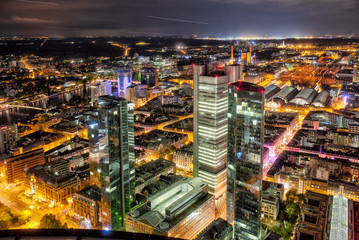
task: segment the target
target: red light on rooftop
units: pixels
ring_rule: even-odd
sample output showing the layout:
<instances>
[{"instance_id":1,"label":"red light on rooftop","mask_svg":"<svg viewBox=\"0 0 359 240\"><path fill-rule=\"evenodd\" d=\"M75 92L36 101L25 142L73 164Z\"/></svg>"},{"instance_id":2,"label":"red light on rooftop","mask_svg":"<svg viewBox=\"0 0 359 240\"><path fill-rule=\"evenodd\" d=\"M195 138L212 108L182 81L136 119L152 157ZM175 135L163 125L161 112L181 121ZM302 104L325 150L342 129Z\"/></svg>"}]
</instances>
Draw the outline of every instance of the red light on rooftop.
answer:
<instances>
[{"instance_id":1,"label":"red light on rooftop","mask_svg":"<svg viewBox=\"0 0 359 240\"><path fill-rule=\"evenodd\" d=\"M219 75L215 75L216 79L218 76Z\"/></svg>"}]
</instances>

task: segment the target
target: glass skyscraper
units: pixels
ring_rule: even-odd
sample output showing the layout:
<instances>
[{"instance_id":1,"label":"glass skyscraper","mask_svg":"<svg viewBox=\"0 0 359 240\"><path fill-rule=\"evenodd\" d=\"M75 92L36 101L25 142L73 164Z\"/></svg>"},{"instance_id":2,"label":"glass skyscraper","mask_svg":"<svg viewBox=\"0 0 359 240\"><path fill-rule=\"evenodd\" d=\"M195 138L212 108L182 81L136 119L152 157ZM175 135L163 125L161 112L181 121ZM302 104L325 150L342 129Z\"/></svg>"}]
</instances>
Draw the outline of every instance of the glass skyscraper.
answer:
<instances>
[{"instance_id":1,"label":"glass skyscraper","mask_svg":"<svg viewBox=\"0 0 359 240\"><path fill-rule=\"evenodd\" d=\"M227 221L234 225L234 235L235 239L246 240L260 239L261 223L261 200L262 178L263 154L264 116L264 88L250 83L242 82L237 82L229 85L228 92L228 144L227 167Z\"/></svg>"},{"instance_id":2,"label":"glass skyscraper","mask_svg":"<svg viewBox=\"0 0 359 240\"><path fill-rule=\"evenodd\" d=\"M111 96L101 96L99 99L99 153L100 160L101 192L102 213L101 214L103 229L114 230L124 230L126 215L131 210L131 206L135 199L135 166L134 143L134 129L133 104L122 98Z\"/></svg>"}]
</instances>

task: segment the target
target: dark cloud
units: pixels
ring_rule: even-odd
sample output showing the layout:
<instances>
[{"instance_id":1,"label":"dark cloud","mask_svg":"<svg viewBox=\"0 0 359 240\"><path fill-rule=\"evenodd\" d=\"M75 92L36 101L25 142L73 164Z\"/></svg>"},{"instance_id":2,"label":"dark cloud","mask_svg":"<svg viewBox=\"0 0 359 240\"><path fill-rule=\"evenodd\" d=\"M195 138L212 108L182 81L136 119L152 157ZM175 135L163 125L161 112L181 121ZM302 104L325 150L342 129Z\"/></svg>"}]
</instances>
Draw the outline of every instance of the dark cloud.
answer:
<instances>
[{"instance_id":1,"label":"dark cloud","mask_svg":"<svg viewBox=\"0 0 359 240\"><path fill-rule=\"evenodd\" d=\"M0 0L0 35L8 35L12 34L21 35L117 35L143 33L147 33L163 35L187 35L220 36L268 35L275 36L331 34L339 33L343 34L359 32L358 18L359 0L180 0L85 0ZM156 18L151 18L147 16L158 16L163 18L180 20L184 21L173 21ZM194 22L207 23L209 24L198 24Z\"/></svg>"}]
</instances>

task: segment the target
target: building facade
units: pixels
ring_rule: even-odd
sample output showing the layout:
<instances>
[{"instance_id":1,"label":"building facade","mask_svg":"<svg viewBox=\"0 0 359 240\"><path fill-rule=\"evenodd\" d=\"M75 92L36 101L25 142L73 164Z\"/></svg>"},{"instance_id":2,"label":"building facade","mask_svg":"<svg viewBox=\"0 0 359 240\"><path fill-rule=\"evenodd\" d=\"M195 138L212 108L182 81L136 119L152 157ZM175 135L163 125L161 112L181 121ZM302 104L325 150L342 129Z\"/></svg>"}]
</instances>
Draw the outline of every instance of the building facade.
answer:
<instances>
[{"instance_id":1,"label":"building facade","mask_svg":"<svg viewBox=\"0 0 359 240\"><path fill-rule=\"evenodd\" d=\"M118 75L118 96L122 96L124 95L127 88L128 87L131 85L132 81L132 69L129 67L123 67L119 70Z\"/></svg>"},{"instance_id":2,"label":"building facade","mask_svg":"<svg viewBox=\"0 0 359 240\"><path fill-rule=\"evenodd\" d=\"M194 140L194 177L198 177L208 185L210 193L214 195L216 200L216 217L220 217L225 218L226 206L225 201L226 183L227 141L227 134L228 130L227 119L228 97L228 87L229 77L222 72L214 73L205 73L205 66L194 66L194 130L193 134Z\"/></svg>"},{"instance_id":3,"label":"building facade","mask_svg":"<svg viewBox=\"0 0 359 240\"><path fill-rule=\"evenodd\" d=\"M11 147L13 147L16 141L19 139L18 132L17 124L12 124L8 125L4 125L0 127L0 154L4 153L9 151Z\"/></svg>"},{"instance_id":4,"label":"building facade","mask_svg":"<svg viewBox=\"0 0 359 240\"><path fill-rule=\"evenodd\" d=\"M100 213L101 191L96 185L93 185L80 191L75 193L73 199L73 203L72 207L74 212L74 215L90 221L92 225L96 226L100 224L99 219Z\"/></svg>"},{"instance_id":5,"label":"building facade","mask_svg":"<svg viewBox=\"0 0 359 240\"><path fill-rule=\"evenodd\" d=\"M146 68L141 68L141 84L146 85L150 87L156 86L158 85L158 81L159 77L158 69L154 68L150 68L144 67Z\"/></svg>"},{"instance_id":6,"label":"building facade","mask_svg":"<svg viewBox=\"0 0 359 240\"><path fill-rule=\"evenodd\" d=\"M101 186L102 224L104 229L110 229L117 230L122 229L125 225L125 216L131 209L131 205L134 201L135 189L135 164L134 141L134 133L133 104L123 98L108 96L101 96L99 99L99 149L101 176Z\"/></svg>"},{"instance_id":7,"label":"building facade","mask_svg":"<svg viewBox=\"0 0 359 240\"><path fill-rule=\"evenodd\" d=\"M99 96L107 95L111 95L112 93L112 85L111 81L103 81L96 84L97 85L90 86L90 87L91 105L93 106L98 100Z\"/></svg>"},{"instance_id":8,"label":"building facade","mask_svg":"<svg viewBox=\"0 0 359 240\"><path fill-rule=\"evenodd\" d=\"M31 193L36 195L42 198L53 202L54 203L62 203L66 202L72 198L74 193L79 191L89 186L90 184L90 169L88 164L81 167L77 168L72 171L58 171L61 169L68 169L69 164L68 160L58 160L53 162L48 163L34 167L25 172L25 179L24 181L25 189Z\"/></svg>"},{"instance_id":9,"label":"building facade","mask_svg":"<svg viewBox=\"0 0 359 240\"><path fill-rule=\"evenodd\" d=\"M228 142L227 185L227 221L234 225L234 238L243 240L250 239L260 239L261 201L262 173L263 162L264 126L264 88L245 82L237 82L229 85L228 114Z\"/></svg>"},{"instance_id":10,"label":"building facade","mask_svg":"<svg viewBox=\"0 0 359 240\"><path fill-rule=\"evenodd\" d=\"M38 165L41 165L45 163L45 155L43 149L40 149L18 155L5 160L7 182L9 183L13 183L19 181L23 181L24 179L24 172L28 169L29 169Z\"/></svg>"},{"instance_id":11,"label":"building facade","mask_svg":"<svg viewBox=\"0 0 359 240\"><path fill-rule=\"evenodd\" d=\"M174 183L148 198L147 203L130 212L127 216L126 231L153 234L183 239L194 239L204 229L212 223L215 219L214 196L208 193L208 186L198 178L185 178Z\"/></svg>"}]
</instances>

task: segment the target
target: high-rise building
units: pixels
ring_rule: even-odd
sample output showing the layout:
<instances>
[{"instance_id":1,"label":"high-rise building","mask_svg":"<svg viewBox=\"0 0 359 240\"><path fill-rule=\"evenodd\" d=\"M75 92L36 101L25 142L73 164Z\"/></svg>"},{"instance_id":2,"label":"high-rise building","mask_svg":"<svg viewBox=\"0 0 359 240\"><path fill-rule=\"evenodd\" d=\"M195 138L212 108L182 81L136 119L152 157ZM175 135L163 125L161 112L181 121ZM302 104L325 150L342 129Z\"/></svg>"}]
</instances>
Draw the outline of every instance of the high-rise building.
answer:
<instances>
[{"instance_id":1,"label":"high-rise building","mask_svg":"<svg viewBox=\"0 0 359 240\"><path fill-rule=\"evenodd\" d=\"M112 93L112 85L111 81L103 81L96 84L97 85L90 86L90 87L91 105L93 106L96 101L97 103L99 96L107 95L111 95Z\"/></svg>"},{"instance_id":2,"label":"high-rise building","mask_svg":"<svg viewBox=\"0 0 359 240\"><path fill-rule=\"evenodd\" d=\"M209 73L205 73L205 66L194 66L194 165L194 177L198 177L209 186L209 192L215 196L216 206L216 217L221 217L225 218L226 206L225 196L226 188L226 178L227 172L226 168L227 156L227 136L228 128L227 119L228 97L228 87L229 77L220 71Z\"/></svg>"},{"instance_id":3,"label":"high-rise building","mask_svg":"<svg viewBox=\"0 0 359 240\"><path fill-rule=\"evenodd\" d=\"M7 125L4 125L0 127L0 154L3 153L8 152L18 139L19 139L18 132L17 124L11 124Z\"/></svg>"},{"instance_id":4,"label":"high-rise building","mask_svg":"<svg viewBox=\"0 0 359 240\"><path fill-rule=\"evenodd\" d=\"M127 88L127 87L131 85L132 81L132 71L130 67L123 67L119 70L118 75L118 96L122 96L124 95Z\"/></svg>"},{"instance_id":5,"label":"high-rise building","mask_svg":"<svg viewBox=\"0 0 359 240\"><path fill-rule=\"evenodd\" d=\"M141 84L146 85L150 87L158 85L158 77L159 79L158 69L154 68L150 68L144 67L146 68L141 68Z\"/></svg>"},{"instance_id":6,"label":"high-rise building","mask_svg":"<svg viewBox=\"0 0 359 240\"><path fill-rule=\"evenodd\" d=\"M125 99L113 96L100 96L99 101L99 149L101 177L101 187L102 221L103 229L109 229L118 230L124 229L125 225L125 215L131 210L131 206L135 199L135 165L134 142L134 128L133 105Z\"/></svg>"},{"instance_id":7,"label":"high-rise building","mask_svg":"<svg viewBox=\"0 0 359 240\"><path fill-rule=\"evenodd\" d=\"M260 231L261 227L260 223L261 215L261 193L262 179L264 123L264 88L250 83L242 82L237 82L229 85L228 92L228 145L227 168L227 221L231 223L234 227L234 239L248 240L259 239L261 234Z\"/></svg>"}]
</instances>

